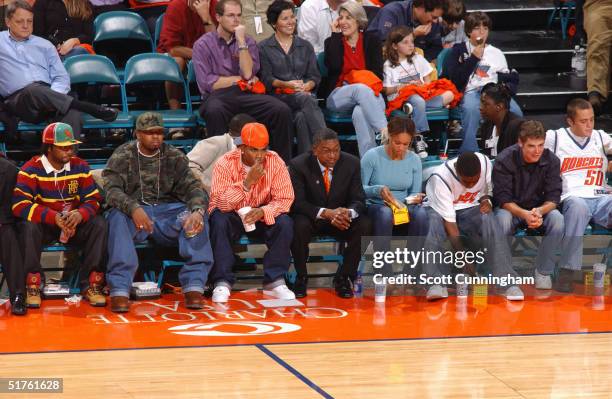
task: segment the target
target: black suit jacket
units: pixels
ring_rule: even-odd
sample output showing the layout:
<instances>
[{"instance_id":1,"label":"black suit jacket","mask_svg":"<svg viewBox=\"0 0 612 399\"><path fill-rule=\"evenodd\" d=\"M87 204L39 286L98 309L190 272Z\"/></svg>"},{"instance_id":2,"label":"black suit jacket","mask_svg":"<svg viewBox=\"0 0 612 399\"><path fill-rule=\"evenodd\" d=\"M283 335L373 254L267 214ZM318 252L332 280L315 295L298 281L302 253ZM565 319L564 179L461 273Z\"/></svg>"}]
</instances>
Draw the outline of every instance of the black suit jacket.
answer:
<instances>
[{"instance_id":1,"label":"black suit jacket","mask_svg":"<svg viewBox=\"0 0 612 399\"><path fill-rule=\"evenodd\" d=\"M502 132L498 133L499 139L496 148L498 156L504 149L517 143L520 130L523 120L520 116L508 111L502 123ZM491 150L485 147L485 141L490 139L492 136L494 125L492 121L486 120L479 127L480 146L481 152L491 158Z\"/></svg>"},{"instance_id":2,"label":"black suit jacket","mask_svg":"<svg viewBox=\"0 0 612 399\"><path fill-rule=\"evenodd\" d=\"M361 180L359 159L348 153L342 152L332 172L332 179L329 194L325 193L322 173L316 158L311 151L298 156L289 162L289 170L295 194L295 199L291 209L292 213L305 215L314 222L321 207L331 209L342 207L353 209L361 216L366 213L365 196Z\"/></svg>"}]
</instances>

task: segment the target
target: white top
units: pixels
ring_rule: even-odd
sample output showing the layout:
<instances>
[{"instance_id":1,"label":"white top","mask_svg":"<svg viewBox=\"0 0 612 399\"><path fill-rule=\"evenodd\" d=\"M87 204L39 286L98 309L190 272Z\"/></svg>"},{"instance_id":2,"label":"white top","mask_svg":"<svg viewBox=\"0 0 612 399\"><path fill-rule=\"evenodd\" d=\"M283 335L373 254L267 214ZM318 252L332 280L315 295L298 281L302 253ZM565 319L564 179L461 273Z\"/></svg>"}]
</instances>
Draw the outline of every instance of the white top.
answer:
<instances>
[{"instance_id":1,"label":"white top","mask_svg":"<svg viewBox=\"0 0 612 399\"><path fill-rule=\"evenodd\" d=\"M498 137L496 126L494 126L492 132L491 138L487 139L485 142L485 148L490 149L490 153L491 157L496 157L497 155L497 146L499 139L499 135Z\"/></svg>"},{"instance_id":2,"label":"white top","mask_svg":"<svg viewBox=\"0 0 612 399\"><path fill-rule=\"evenodd\" d=\"M413 57L411 62L406 60L402 61L398 66L393 67L388 59L384 64L384 76L383 87L394 87L403 84L407 84L416 81L424 84L424 78L431 73L433 69L429 62L424 57L419 54L415 54ZM388 96L388 100L391 101L397 97L398 93L394 93Z\"/></svg>"},{"instance_id":3,"label":"white top","mask_svg":"<svg viewBox=\"0 0 612 399\"><path fill-rule=\"evenodd\" d=\"M479 200L482 196L487 195L492 196L491 172L492 168L491 162L484 154L476 153L481 162L481 172L480 177L476 185L469 189L462 185L456 172L455 167L458 158L452 159L437 167L428 180L426 186L426 190L427 200L425 205L432 208L448 222L456 222L456 211L473 207L479 205Z\"/></svg>"},{"instance_id":4,"label":"white top","mask_svg":"<svg viewBox=\"0 0 612 399\"><path fill-rule=\"evenodd\" d=\"M485 47L483 56L470 78L466 87L465 92L468 92L480 88L489 83L497 83L498 79L497 72L508 72L508 67L506 59L502 51L488 43ZM469 41L466 43L468 54L471 54L474 48Z\"/></svg>"},{"instance_id":5,"label":"white top","mask_svg":"<svg viewBox=\"0 0 612 399\"><path fill-rule=\"evenodd\" d=\"M325 39L331 36L331 23L338 18L338 12L331 9L327 0L305 0L300 7L298 15L298 36L308 41L313 45L315 53L318 54L324 51L324 43Z\"/></svg>"},{"instance_id":6,"label":"white top","mask_svg":"<svg viewBox=\"0 0 612 399\"><path fill-rule=\"evenodd\" d=\"M606 181L605 175L608 163L606 154L612 154L612 138L605 132L601 130L594 130L589 138L575 136L568 127L559 129L547 131L545 147L555 153L560 160L562 183L562 190L561 201L570 196L590 198L606 195L605 187Z\"/></svg>"}]
</instances>

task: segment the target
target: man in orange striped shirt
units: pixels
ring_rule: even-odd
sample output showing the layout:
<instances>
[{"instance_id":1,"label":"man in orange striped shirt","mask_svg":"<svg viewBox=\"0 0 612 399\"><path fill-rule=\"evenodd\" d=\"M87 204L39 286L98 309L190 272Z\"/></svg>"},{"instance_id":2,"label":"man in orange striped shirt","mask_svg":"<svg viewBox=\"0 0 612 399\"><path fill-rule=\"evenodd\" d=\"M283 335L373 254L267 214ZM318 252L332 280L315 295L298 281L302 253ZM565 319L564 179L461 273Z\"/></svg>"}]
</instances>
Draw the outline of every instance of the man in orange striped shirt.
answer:
<instances>
[{"instance_id":1,"label":"man in orange striped shirt","mask_svg":"<svg viewBox=\"0 0 612 399\"><path fill-rule=\"evenodd\" d=\"M232 242L236 241L245 230L264 237L268 250L264 256L264 293L282 299L295 299L294 294L285 285L284 276L290 265L290 246L293 235L293 221L287 214L294 200L293 189L286 165L277 153L268 150L269 136L266 127L259 123L248 123L241 129L241 135L235 142L238 148L227 153L218 160L213 170L209 208L210 218L210 236L215 262L209 280L214 283L213 302L227 302L230 295L230 290L235 280L232 271L234 256Z\"/></svg>"}]
</instances>

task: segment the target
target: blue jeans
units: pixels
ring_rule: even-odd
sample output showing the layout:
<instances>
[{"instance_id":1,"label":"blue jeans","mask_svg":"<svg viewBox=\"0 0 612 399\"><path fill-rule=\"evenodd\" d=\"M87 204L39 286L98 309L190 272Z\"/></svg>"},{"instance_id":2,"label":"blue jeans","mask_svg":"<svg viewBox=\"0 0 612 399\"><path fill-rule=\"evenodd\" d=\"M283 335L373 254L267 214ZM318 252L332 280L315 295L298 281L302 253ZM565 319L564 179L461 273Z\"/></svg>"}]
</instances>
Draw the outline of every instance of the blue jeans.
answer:
<instances>
[{"instance_id":1,"label":"blue jeans","mask_svg":"<svg viewBox=\"0 0 612 399\"><path fill-rule=\"evenodd\" d=\"M494 213L482 214L478 205L473 207L456 211L456 223L461 234L480 243L476 251L485 251L484 256L487 265L491 266L493 275L499 277L518 276L511 266L511 257L509 245L502 235ZM427 208L429 220L429 228L424 247L426 251L444 251L444 241L448 238L444 225L444 219L432 208ZM448 270L448 266L437 262L424 262L423 270L426 275L438 277L442 275L441 268Z\"/></svg>"},{"instance_id":2,"label":"blue jeans","mask_svg":"<svg viewBox=\"0 0 612 399\"><path fill-rule=\"evenodd\" d=\"M275 223L269 226L262 222L256 222L256 230L247 234L258 236L264 236L265 242L268 249L263 257L264 275L264 288L269 289L284 284L284 275L289 269L291 257L290 248L293 237L293 221L287 214L281 214L275 218ZM211 241L215 260L210 279L215 285L224 285L230 288L236 280L231 270L234 264L234 252L232 245L245 232L242 221L236 212L222 212L217 209L212 212L210 219L211 229Z\"/></svg>"},{"instance_id":3,"label":"blue jeans","mask_svg":"<svg viewBox=\"0 0 612 399\"><path fill-rule=\"evenodd\" d=\"M542 228L544 233L536 260L536 267L539 273L545 275L552 275L555 265L555 251L561 244L564 232L564 219L560 212L556 209L544 215ZM512 215L509 211L500 208L495 211L496 218L501 230L501 233L509 237L510 242L518 226L526 227L524 220L518 217Z\"/></svg>"},{"instance_id":4,"label":"blue jeans","mask_svg":"<svg viewBox=\"0 0 612 399\"><path fill-rule=\"evenodd\" d=\"M462 117L461 122L463 131L462 136L462 143L459 149L459 154L466 152L478 152L479 150L476 135L481 121L480 108L480 102L481 88L463 93L463 98L460 104ZM513 98L510 103L510 111L522 117L523 113Z\"/></svg>"},{"instance_id":5,"label":"blue jeans","mask_svg":"<svg viewBox=\"0 0 612 399\"><path fill-rule=\"evenodd\" d=\"M330 111L340 113L347 113L352 111L352 121L356 131L359 153L361 158L369 149L377 146L375 138L376 133L387 127L387 121L385 113L385 103L382 95L376 96L372 90L364 84L357 83L339 87L333 90L327 100L326 106Z\"/></svg>"},{"instance_id":6,"label":"blue jeans","mask_svg":"<svg viewBox=\"0 0 612 399\"><path fill-rule=\"evenodd\" d=\"M431 98L427 101L423 99L420 95L416 94L410 97L407 102L411 104L413 108L412 118L415 124L417 133L421 133L430 130L428 122L426 113L427 109L438 108L443 107L443 98L441 95Z\"/></svg>"},{"instance_id":7,"label":"blue jeans","mask_svg":"<svg viewBox=\"0 0 612 399\"><path fill-rule=\"evenodd\" d=\"M186 261L178 274L183 292L198 292L203 293L207 278L213 263L213 257L206 227L206 217L204 217L205 227L202 232L191 238L187 238L180 223L177 219L177 215L188 208L182 203L170 203L153 206L141 206L154 224L154 230L152 234L142 230L137 230L131 217L117 209L112 209L109 213L107 218L109 229L108 246L109 260L107 274L107 281L110 287L110 296L128 296L134 276L138 267L138 258L134 243L142 242L151 237L154 242L166 246L174 246L178 244L180 256Z\"/></svg>"},{"instance_id":8,"label":"blue jeans","mask_svg":"<svg viewBox=\"0 0 612 399\"><path fill-rule=\"evenodd\" d=\"M562 202L561 207L565 220L565 234L562 247L562 254L560 263L560 267L575 270L580 270L582 266L583 244L583 237L585 229L590 221L609 229L612 228L612 194L595 198L584 198L572 196L568 197Z\"/></svg>"}]
</instances>

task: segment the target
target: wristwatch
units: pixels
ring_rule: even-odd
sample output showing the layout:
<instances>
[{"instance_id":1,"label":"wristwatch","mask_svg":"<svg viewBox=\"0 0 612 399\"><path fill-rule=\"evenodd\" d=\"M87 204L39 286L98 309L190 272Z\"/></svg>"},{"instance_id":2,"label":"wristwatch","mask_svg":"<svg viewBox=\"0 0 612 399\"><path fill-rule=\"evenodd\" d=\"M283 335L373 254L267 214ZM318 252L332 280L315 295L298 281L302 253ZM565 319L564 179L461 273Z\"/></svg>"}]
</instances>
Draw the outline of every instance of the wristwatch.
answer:
<instances>
[{"instance_id":1,"label":"wristwatch","mask_svg":"<svg viewBox=\"0 0 612 399\"><path fill-rule=\"evenodd\" d=\"M238 49L241 50L248 50L249 48L248 44L246 44L242 46L238 46Z\"/></svg>"}]
</instances>

